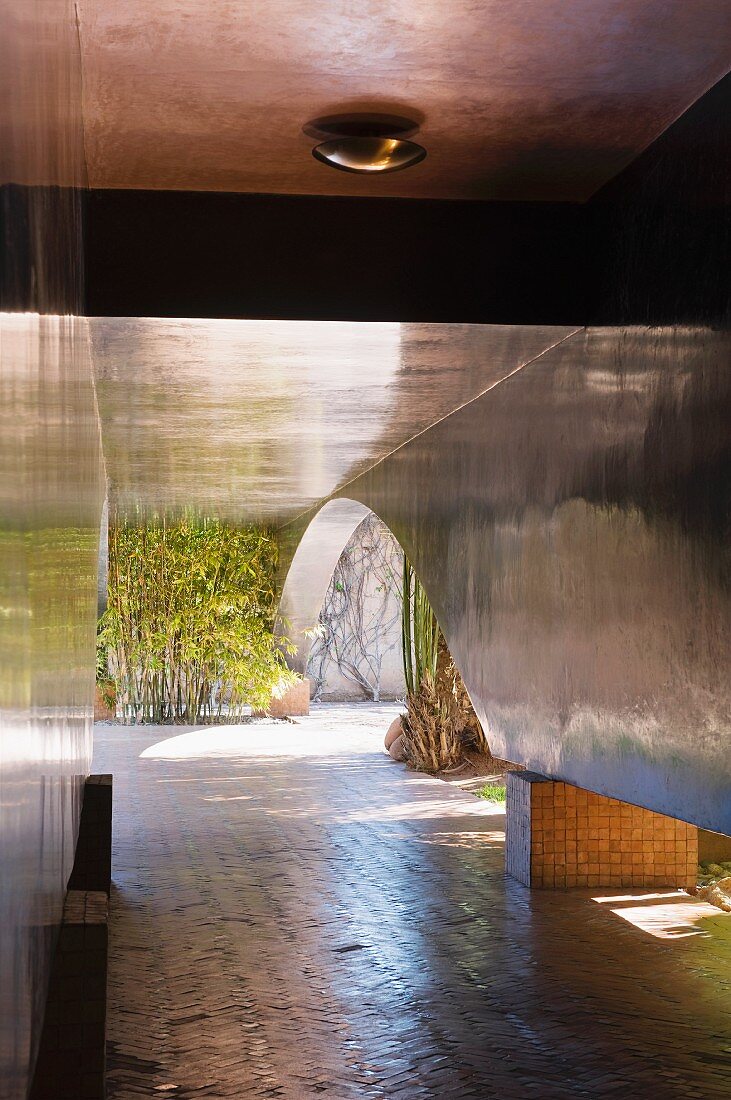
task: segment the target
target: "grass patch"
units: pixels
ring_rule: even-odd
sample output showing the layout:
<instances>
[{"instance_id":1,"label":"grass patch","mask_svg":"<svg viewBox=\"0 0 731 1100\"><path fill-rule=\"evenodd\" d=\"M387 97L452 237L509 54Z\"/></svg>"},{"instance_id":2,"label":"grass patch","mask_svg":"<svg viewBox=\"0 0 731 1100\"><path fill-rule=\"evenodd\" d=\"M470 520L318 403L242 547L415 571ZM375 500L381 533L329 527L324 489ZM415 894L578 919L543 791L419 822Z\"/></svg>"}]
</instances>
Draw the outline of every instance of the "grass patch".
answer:
<instances>
[{"instance_id":1,"label":"grass patch","mask_svg":"<svg viewBox=\"0 0 731 1100\"><path fill-rule=\"evenodd\" d=\"M478 797L495 802L506 802L506 785L500 785L487 784L475 792Z\"/></svg>"}]
</instances>

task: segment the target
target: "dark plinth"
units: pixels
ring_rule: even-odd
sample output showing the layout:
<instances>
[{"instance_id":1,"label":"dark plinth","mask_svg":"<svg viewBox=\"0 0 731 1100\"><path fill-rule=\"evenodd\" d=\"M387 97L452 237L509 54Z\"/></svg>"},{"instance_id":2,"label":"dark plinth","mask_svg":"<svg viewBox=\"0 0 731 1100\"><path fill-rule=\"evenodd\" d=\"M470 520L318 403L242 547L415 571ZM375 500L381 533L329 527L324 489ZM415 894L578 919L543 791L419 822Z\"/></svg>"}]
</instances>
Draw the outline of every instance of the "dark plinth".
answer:
<instances>
[{"instance_id":1,"label":"dark plinth","mask_svg":"<svg viewBox=\"0 0 731 1100\"><path fill-rule=\"evenodd\" d=\"M102 891L109 895L111 880L112 809L112 776L107 774L89 776L85 784L82 811L74 865L68 886L69 890Z\"/></svg>"},{"instance_id":2,"label":"dark plinth","mask_svg":"<svg viewBox=\"0 0 731 1100\"><path fill-rule=\"evenodd\" d=\"M43 1031L29 1100L105 1100L106 985L108 941L107 917L108 898L105 892L69 890L65 901L63 918L52 965Z\"/></svg>"},{"instance_id":3,"label":"dark plinth","mask_svg":"<svg viewBox=\"0 0 731 1100\"><path fill-rule=\"evenodd\" d=\"M86 779L76 852L51 969L47 1001L34 1078L28 1100L101 1100L105 1097L107 956L108 952L108 899L111 882L112 775L92 775Z\"/></svg>"}]
</instances>

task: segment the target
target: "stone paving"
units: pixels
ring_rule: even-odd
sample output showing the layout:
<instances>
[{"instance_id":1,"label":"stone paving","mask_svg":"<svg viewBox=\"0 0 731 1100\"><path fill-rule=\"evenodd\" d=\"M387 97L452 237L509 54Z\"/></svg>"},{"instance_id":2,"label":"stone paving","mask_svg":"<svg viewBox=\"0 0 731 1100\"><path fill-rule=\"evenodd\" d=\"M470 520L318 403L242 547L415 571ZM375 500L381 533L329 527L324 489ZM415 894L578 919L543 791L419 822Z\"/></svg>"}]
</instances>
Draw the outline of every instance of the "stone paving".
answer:
<instances>
[{"instance_id":1,"label":"stone paving","mask_svg":"<svg viewBox=\"0 0 731 1100\"><path fill-rule=\"evenodd\" d=\"M110 934L109 1100L141 1097L394 1098L632 1097L705 1098L731 1095L731 918L683 896L604 891L533 892L503 876L503 816L494 807L451 785L408 772L380 752L383 733L396 710L385 705L320 707L307 719L204 729L97 725L94 770L115 773L114 863Z\"/></svg>"}]
</instances>

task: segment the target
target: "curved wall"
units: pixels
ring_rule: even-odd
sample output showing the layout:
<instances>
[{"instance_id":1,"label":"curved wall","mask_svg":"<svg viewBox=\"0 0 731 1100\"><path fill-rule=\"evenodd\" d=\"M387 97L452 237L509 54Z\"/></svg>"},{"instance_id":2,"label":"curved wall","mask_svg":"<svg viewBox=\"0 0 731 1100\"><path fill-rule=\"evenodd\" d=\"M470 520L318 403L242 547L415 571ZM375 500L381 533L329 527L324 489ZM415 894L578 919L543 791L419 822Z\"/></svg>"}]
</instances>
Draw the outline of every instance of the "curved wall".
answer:
<instances>
[{"instance_id":1,"label":"curved wall","mask_svg":"<svg viewBox=\"0 0 731 1100\"><path fill-rule=\"evenodd\" d=\"M587 788L727 833L731 832L731 701L727 673L731 651L731 577L728 554L728 424L731 420L731 342L721 331L684 329L590 330L578 333L401 448L342 490L348 499L326 505L305 535L308 556L324 574L337 553L327 513L355 501L375 511L397 536L422 579L496 755ZM313 609L321 594L321 583L309 589ZM316 554L318 536L326 541L328 556Z\"/></svg>"},{"instance_id":2,"label":"curved wall","mask_svg":"<svg viewBox=\"0 0 731 1100\"><path fill-rule=\"evenodd\" d=\"M356 528L369 513L368 507L355 501L340 499L328 502L316 513L303 532L297 528L292 558L285 557L284 581L279 610L285 624L285 632L297 648L297 653L288 661L294 670L304 676L311 647L311 639L307 634L315 625L334 571L340 556Z\"/></svg>"},{"instance_id":3,"label":"curved wall","mask_svg":"<svg viewBox=\"0 0 731 1100\"><path fill-rule=\"evenodd\" d=\"M731 833L731 560L731 351L729 289L731 126L731 74L698 101L587 207L591 319L616 326L576 332L407 444L347 486L342 493L374 510L393 529L422 578L496 753L547 774L726 833Z\"/></svg>"}]
</instances>

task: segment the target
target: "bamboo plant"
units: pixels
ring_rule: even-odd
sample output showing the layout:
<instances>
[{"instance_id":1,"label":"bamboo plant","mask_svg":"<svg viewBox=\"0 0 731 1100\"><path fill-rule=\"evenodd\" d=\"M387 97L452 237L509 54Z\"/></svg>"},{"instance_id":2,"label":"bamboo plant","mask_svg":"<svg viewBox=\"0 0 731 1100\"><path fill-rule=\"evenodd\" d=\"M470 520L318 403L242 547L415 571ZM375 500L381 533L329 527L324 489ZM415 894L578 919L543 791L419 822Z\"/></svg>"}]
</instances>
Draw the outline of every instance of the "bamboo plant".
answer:
<instances>
[{"instance_id":1,"label":"bamboo plant","mask_svg":"<svg viewBox=\"0 0 731 1100\"><path fill-rule=\"evenodd\" d=\"M108 604L100 625L99 643L107 650L109 671L116 684L118 710L125 722L197 722L235 720L247 704L256 709L265 709L273 695L281 694L296 678L287 668L283 653L292 649L280 633L275 636L277 546L270 532L256 527L236 528L216 520L185 516L174 521L153 517L134 522L121 521L110 526Z\"/></svg>"},{"instance_id":2,"label":"bamboo plant","mask_svg":"<svg viewBox=\"0 0 731 1100\"><path fill-rule=\"evenodd\" d=\"M403 559L402 610L402 643L404 674L407 696L412 696L417 693L426 675L436 681L439 646L441 631L424 589L405 555Z\"/></svg>"}]
</instances>

